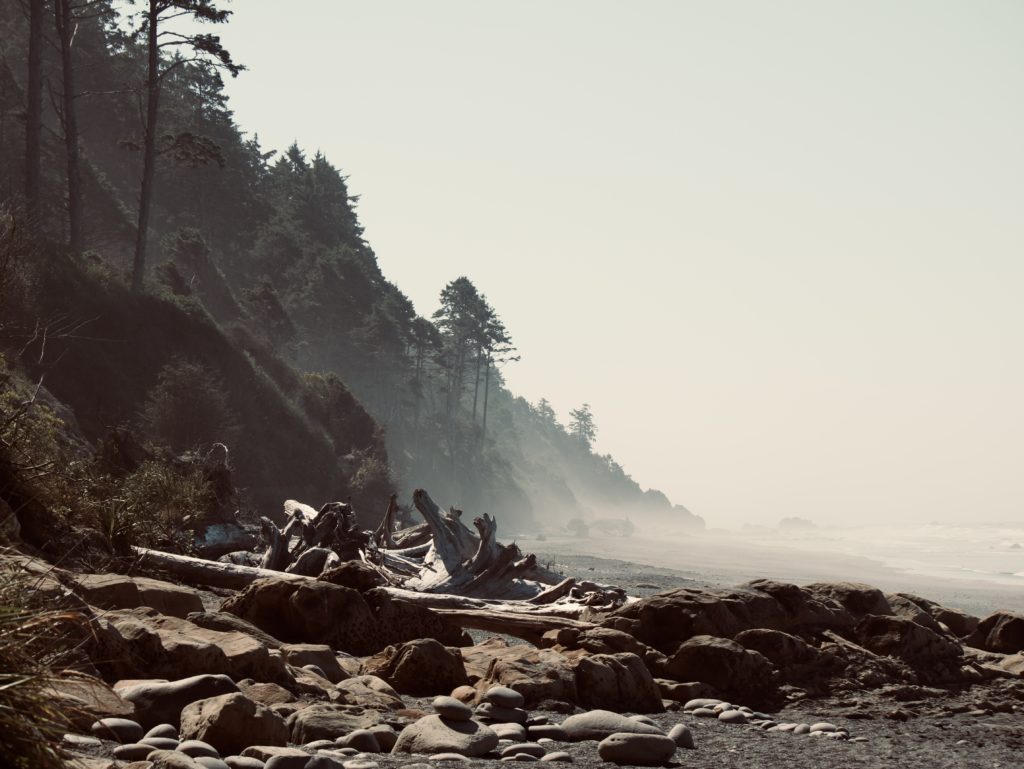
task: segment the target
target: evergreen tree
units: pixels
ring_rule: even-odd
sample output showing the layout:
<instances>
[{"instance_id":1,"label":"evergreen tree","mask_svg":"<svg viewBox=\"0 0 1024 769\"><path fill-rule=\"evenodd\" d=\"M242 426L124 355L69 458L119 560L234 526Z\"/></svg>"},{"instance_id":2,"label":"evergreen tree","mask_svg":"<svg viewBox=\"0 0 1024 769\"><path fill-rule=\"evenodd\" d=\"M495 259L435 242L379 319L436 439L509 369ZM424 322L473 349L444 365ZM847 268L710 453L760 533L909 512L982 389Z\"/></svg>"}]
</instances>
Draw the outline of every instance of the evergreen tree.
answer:
<instances>
[{"instance_id":1,"label":"evergreen tree","mask_svg":"<svg viewBox=\"0 0 1024 769\"><path fill-rule=\"evenodd\" d=\"M570 412L569 434L587 448L588 452L589 451L596 437L597 429L595 425L593 415L589 404L584 403L581 407Z\"/></svg>"}]
</instances>

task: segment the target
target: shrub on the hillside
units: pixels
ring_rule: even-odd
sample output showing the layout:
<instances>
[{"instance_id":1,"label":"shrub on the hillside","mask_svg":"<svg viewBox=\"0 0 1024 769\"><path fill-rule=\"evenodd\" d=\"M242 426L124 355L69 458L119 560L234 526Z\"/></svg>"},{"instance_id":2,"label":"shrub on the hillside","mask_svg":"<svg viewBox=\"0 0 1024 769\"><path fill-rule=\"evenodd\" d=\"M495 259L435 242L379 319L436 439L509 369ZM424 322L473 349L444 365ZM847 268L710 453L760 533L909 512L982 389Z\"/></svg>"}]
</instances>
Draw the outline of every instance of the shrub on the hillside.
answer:
<instances>
[{"instance_id":1,"label":"shrub on the hillside","mask_svg":"<svg viewBox=\"0 0 1024 769\"><path fill-rule=\"evenodd\" d=\"M149 438L176 451L185 451L200 445L218 442L230 444L238 431L238 425L222 380L210 369L202 364L179 358L164 366L160 372L156 386L149 392L142 409L141 420Z\"/></svg>"}]
</instances>

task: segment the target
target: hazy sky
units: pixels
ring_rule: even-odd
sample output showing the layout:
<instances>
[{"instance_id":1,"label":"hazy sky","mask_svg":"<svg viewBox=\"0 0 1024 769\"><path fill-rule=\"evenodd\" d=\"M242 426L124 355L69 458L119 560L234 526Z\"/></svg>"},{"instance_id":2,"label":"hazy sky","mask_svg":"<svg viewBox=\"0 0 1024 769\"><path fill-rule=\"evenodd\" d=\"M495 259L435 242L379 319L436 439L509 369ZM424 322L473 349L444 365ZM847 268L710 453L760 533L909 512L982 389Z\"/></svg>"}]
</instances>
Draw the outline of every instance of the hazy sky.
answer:
<instances>
[{"instance_id":1,"label":"hazy sky","mask_svg":"<svg viewBox=\"0 0 1024 769\"><path fill-rule=\"evenodd\" d=\"M656 486L715 525L773 521L794 514L825 522L1024 519L1024 4L1017 0L796 2L538 0L452 1L244 0L221 35L236 58L250 68L227 87L239 122L268 148L283 148L294 139L311 152L319 148L345 172L383 271L429 316L445 281L469 275L502 315L524 357L505 372L512 389L532 401L546 395L563 417L584 400L592 405L599 429L598 451L612 453L643 486Z\"/></svg>"}]
</instances>

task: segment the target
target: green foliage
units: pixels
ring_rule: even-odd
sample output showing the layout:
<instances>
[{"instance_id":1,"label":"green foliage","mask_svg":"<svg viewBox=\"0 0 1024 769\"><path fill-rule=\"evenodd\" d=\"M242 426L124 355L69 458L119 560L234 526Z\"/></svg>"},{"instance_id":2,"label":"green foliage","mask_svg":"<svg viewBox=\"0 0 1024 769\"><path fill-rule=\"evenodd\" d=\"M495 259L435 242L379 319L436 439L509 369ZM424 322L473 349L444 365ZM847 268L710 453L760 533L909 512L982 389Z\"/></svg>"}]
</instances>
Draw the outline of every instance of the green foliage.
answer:
<instances>
[{"instance_id":1,"label":"green foliage","mask_svg":"<svg viewBox=\"0 0 1024 769\"><path fill-rule=\"evenodd\" d=\"M185 451L201 445L219 442L230 444L239 431L237 417L231 408L223 380L211 369L203 364L177 357L160 370L157 383L147 396L141 412L141 420L149 438L176 451Z\"/></svg>"}]
</instances>

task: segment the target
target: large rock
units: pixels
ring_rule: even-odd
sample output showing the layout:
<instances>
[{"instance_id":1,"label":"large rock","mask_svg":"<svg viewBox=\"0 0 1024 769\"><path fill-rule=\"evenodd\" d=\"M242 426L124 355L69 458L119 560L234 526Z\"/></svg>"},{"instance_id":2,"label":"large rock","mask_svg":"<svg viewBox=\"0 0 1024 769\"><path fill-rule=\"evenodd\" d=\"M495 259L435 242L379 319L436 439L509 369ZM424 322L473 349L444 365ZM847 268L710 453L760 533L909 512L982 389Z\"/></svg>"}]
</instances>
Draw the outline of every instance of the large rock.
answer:
<instances>
[{"instance_id":1,"label":"large rock","mask_svg":"<svg viewBox=\"0 0 1024 769\"><path fill-rule=\"evenodd\" d=\"M357 729L367 729L380 722L380 712L356 706L321 703L315 703L297 711L288 717L287 723L291 736L291 741L297 744L303 744L323 739L335 740Z\"/></svg>"},{"instance_id":2,"label":"large rock","mask_svg":"<svg viewBox=\"0 0 1024 769\"><path fill-rule=\"evenodd\" d=\"M233 614L225 612L192 612L185 619L203 628L224 632L238 632L251 636L265 645L269 649L279 649L282 645L281 641L247 621Z\"/></svg>"},{"instance_id":3,"label":"large rock","mask_svg":"<svg viewBox=\"0 0 1024 769\"><path fill-rule=\"evenodd\" d=\"M940 681L949 679L952 671L959 671L963 655L960 643L904 617L867 615L858 623L855 633L862 646L876 654L894 657L905 662L926 680Z\"/></svg>"},{"instance_id":4,"label":"large rock","mask_svg":"<svg viewBox=\"0 0 1024 769\"><path fill-rule=\"evenodd\" d=\"M666 765L675 753L677 745L675 740L665 735L616 733L602 740L598 746L598 753L601 759L621 765L654 766Z\"/></svg>"},{"instance_id":5,"label":"large rock","mask_svg":"<svg viewBox=\"0 0 1024 769\"><path fill-rule=\"evenodd\" d=\"M387 582L379 572L368 564L361 561L347 561L320 574L319 580L346 587L362 592L366 592L376 587L386 586Z\"/></svg>"},{"instance_id":6,"label":"large rock","mask_svg":"<svg viewBox=\"0 0 1024 769\"><path fill-rule=\"evenodd\" d=\"M741 631L753 628L767 628L792 632L803 629L851 627L854 623L853 616L840 603L827 597L815 595L795 585L767 580L756 580L737 590L720 590L696 588L681 588L668 591L627 604L614 612L600 624L606 627L622 631L667 654L671 654L679 643L698 635L707 635L731 638Z\"/></svg>"},{"instance_id":7,"label":"large rock","mask_svg":"<svg viewBox=\"0 0 1024 769\"><path fill-rule=\"evenodd\" d=\"M866 615L892 615L893 611L882 591L872 586L860 583L844 582L837 583L814 583L803 587L806 591L823 601L832 600L843 606L856 620Z\"/></svg>"},{"instance_id":8,"label":"large rock","mask_svg":"<svg viewBox=\"0 0 1024 769\"><path fill-rule=\"evenodd\" d=\"M664 710L659 690L643 661L635 654L626 652L615 654L597 654L579 657L575 670L578 704L584 707L602 707L609 709L639 713L660 712Z\"/></svg>"},{"instance_id":9,"label":"large rock","mask_svg":"<svg viewBox=\"0 0 1024 769\"><path fill-rule=\"evenodd\" d=\"M235 614L287 643L318 643L359 656L372 655L390 645L421 638L433 638L447 645L459 645L464 641L461 629L429 609L393 597L383 589L375 588L362 593L350 588L318 580L298 582L270 578L255 581L240 593L224 602L222 610Z\"/></svg>"},{"instance_id":10,"label":"large rock","mask_svg":"<svg viewBox=\"0 0 1024 769\"><path fill-rule=\"evenodd\" d=\"M703 635L694 637L683 643L668 660L664 671L669 678L682 682L700 681L708 684L726 696L750 704L762 703L770 699L775 692L777 681L777 674L769 661L758 652L747 649L733 640Z\"/></svg>"},{"instance_id":11,"label":"large rock","mask_svg":"<svg viewBox=\"0 0 1024 769\"><path fill-rule=\"evenodd\" d=\"M150 608L109 611L94 621L96 649L93 656L110 678L127 678L140 675L176 679L206 673L226 674L235 680L251 678L261 681L280 682L289 680L283 660L269 651L261 642L243 633L208 630L180 618L163 615Z\"/></svg>"},{"instance_id":12,"label":"large rock","mask_svg":"<svg viewBox=\"0 0 1024 769\"><path fill-rule=\"evenodd\" d=\"M179 726L181 711L186 705L199 700L240 691L235 683L225 675L214 675L206 674L173 681L137 681L125 686L115 685L115 690L121 698L133 704L138 722L148 728L165 723Z\"/></svg>"},{"instance_id":13,"label":"large rock","mask_svg":"<svg viewBox=\"0 0 1024 769\"><path fill-rule=\"evenodd\" d=\"M73 725L85 729L95 720L110 717L133 718L135 709L133 704L125 700L99 679L79 672L73 677L57 677L46 683L43 689L44 696L51 700Z\"/></svg>"},{"instance_id":14,"label":"large rock","mask_svg":"<svg viewBox=\"0 0 1024 769\"><path fill-rule=\"evenodd\" d=\"M800 638L781 631L765 629L750 629L737 634L734 640L749 650L757 651L773 664L780 668L812 663L816 662L819 656L819 651Z\"/></svg>"},{"instance_id":15,"label":"large rock","mask_svg":"<svg viewBox=\"0 0 1024 769\"><path fill-rule=\"evenodd\" d=\"M979 649L1006 654L1013 654L1024 650L1024 614L1014 612L1006 610L1000 610L981 620L973 632L965 640L966 644Z\"/></svg>"},{"instance_id":16,"label":"large rock","mask_svg":"<svg viewBox=\"0 0 1024 769\"><path fill-rule=\"evenodd\" d=\"M334 683L338 683L349 676L341 667L335 652L330 646L323 644L283 644L280 649L288 664L300 667L313 664L326 674L327 679Z\"/></svg>"},{"instance_id":17,"label":"large rock","mask_svg":"<svg viewBox=\"0 0 1024 769\"><path fill-rule=\"evenodd\" d=\"M457 687L468 683L465 667L459 649L445 646L433 639L424 638L389 647L364 661L362 669L365 674L378 676L393 686L398 692L415 696L425 696L447 694Z\"/></svg>"},{"instance_id":18,"label":"large rock","mask_svg":"<svg viewBox=\"0 0 1024 769\"><path fill-rule=\"evenodd\" d=\"M498 746L499 739L497 734L487 726L473 720L446 720L437 714L421 718L403 729L391 753L412 753L421 754L456 753L470 757L477 757L487 754Z\"/></svg>"},{"instance_id":19,"label":"large rock","mask_svg":"<svg viewBox=\"0 0 1024 769\"><path fill-rule=\"evenodd\" d=\"M931 613L923 607L911 595L896 593L890 593L885 596L888 603L895 615L912 621L936 633L941 634L947 632Z\"/></svg>"},{"instance_id":20,"label":"large rock","mask_svg":"<svg viewBox=\"0 0 1024 769\"><path fill-rule=\"evenodd\" d=\"M89 604L105 609L131 609L144 606L153 608L161 614L184 618L191 612L202 612L204 607L200 596L193 590L170 583L145 577L131 577L119 574L81 574L74 577L77 584L76 592Z\"/></svg>"},{"instance_id":21,"label":"large rock","mask_svg":"<svg viewBox=\"0 0 1024 769\"><path fill-rule=\"evenodd\" d=\"M381 678L371 675L361 675L348 678L337 684L336 691L339 703L355 705L370 709L383 711L400 709L404 708L405 704L395 689Z\"/></svg>"},{"instance_id":22,"label":"large rock","mask_svg":"<svg viewBox=\"0 0 1024 769\"><path fill-rule=\"evenodd\" d=\"M593 710L584 713L571 716L563 721L562 726L570 741L595 740L601 740L613 734L622 733L657 735L665 734L658 728L626 716L606 710Z\"/></svg>"},{"instance_id":23,"label":"large rock","mask_svg":"<svg viewBox=\"0 0 1024 769\"><path fill-rule=\"evenodd\" d=\"M257 703L240 693L232 693L193 702L183 708L181 712L180 736L184 740L190 739L201 740L215 747L223 755L237 754L251 744L256 737L260 744L282 746L287 744L290 734L284 719L271 710Z\"/></svg>"},{"instance_id":24,"label":"large rock","mask_svg":"<svg viewBox=\"0 0 1024 769\"><path fill-rule=\"evenodd\" d=\"M558 701L574 703L577 699L576 677L571 661L556 651L549 649L539 649L530 645L510 646L500 638L494 637L483 643L461 650L469 678L479 691L485 691L493 686L499 685L511 688L523 695L527 707L533 707L544 701Z\"/></svg>"}]
</instances>

